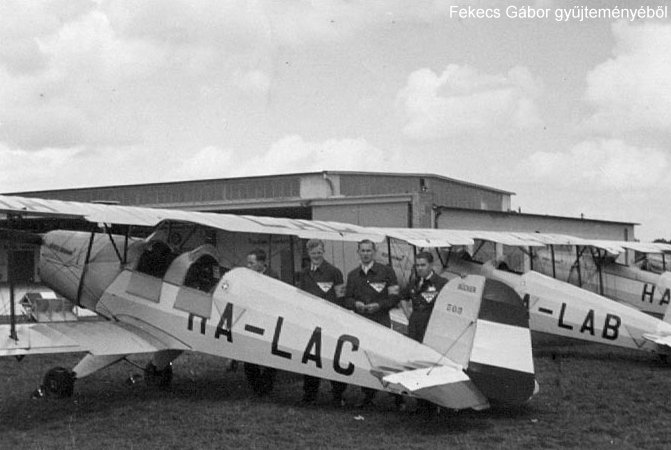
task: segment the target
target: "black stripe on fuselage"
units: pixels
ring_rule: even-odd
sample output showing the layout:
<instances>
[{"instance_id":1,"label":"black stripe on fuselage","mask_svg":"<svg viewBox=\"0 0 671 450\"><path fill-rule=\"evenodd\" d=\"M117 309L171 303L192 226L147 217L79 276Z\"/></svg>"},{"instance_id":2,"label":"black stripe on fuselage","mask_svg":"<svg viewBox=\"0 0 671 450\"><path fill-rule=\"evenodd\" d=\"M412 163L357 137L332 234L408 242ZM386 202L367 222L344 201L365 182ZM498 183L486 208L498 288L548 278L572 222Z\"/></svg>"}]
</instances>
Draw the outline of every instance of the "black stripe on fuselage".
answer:
<instances>
[{"instance_id":1,"label":"black stripe on fuselage","mask_svg":"<svg viewBox=\"0 0 671 450\"><path fill-rule=\"evenodd\" d=\"M533 395L535 388L535 374L474 362L471 361L466 372L477 387L488 399L492 403L497 403L509 405L516 405L524 403Z\"/></svg>"},{"instance_id":2,"label":"black stripe on fuselage","mask_svg":"<svg viewBox=\"0 0 671 450\"><path fill-rule=\"evenodd\" d=\"M497 280L487 279L485 283L479 315L480 319L503 324L528 328L529 324L529 316L528 311L521 297L509 286Z\"/></svg>"}]
</instances>

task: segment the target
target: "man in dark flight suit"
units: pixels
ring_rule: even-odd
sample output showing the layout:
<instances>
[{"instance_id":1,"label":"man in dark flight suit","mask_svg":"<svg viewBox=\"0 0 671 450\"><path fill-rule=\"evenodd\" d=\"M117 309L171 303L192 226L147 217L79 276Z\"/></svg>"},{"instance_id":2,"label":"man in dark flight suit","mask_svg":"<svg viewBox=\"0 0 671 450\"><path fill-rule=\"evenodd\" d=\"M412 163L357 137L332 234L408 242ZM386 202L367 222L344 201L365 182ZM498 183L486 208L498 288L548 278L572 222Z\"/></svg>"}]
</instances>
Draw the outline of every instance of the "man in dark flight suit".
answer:
<instances>
[{"instance_id":1,"label":"man in dark flight suit","mask_svg":"<svg viewBox=\"0 0 671 450\"><path fill-rule=\"evenodd\" d=\"M416 255L415 261L416 277L409 282L402 294L403 299L409 299L412 303L412 312L409 318L408 336L413 339L419 342L423 341L428 324L437 296L448 281L434 273L432 265L434 260L432 254L428 252L421 252ZM435 405L425 400L421 399L417 401L418 412L423 413L437 412Z\"/></svg>"},{"instance_id":2,"label":"man in dark flight suit","mask_svg":"<svg viewBox=\"0 0 671 450\"><path fill-rule=\"evenodd\" d=\"M342 306L344 294L344 282L342 272L324 259L324 242L317 239L311 239L306 244L308 255L311 262L299 273L298 288L337 305ZM301 403L310 405L316 402L320 384L320 378L305 374L303 387L304 393ZM344 382L331 381L333 401L338 406L344 406L343 394L347 386Z\"/></svg>"},{"instance_id":3,"label":"man in dark flight suit","mask_svg":"<svg viewBox=\"0 0 671 450\"><path fill-rule=\"evenodd\" d=\"M409 299L412 303L412 314L410 315L408 333L409 337L419 342L423 341L427 326L435 303L434 301L440 291L448 281L434 273L432 266L433 262L433 254L426 252L420 252L416 257L415 270L416 268L416 278L410 281L404 291L402 297Z\"/></svg>"},{"instance_id":4,"label":"man in dark flight suit","mask_svg":"<svg viewBox=\"0 0 671 450\"><path fill-rule=\"evenodd\" d=\"M268 394L273 390L275 377L277 372L275 368L266 367L251 363L245 363L244 370L246 377L255 394L259 396L263 396ZM255 249L248 254L246 266L250 269L275 279L279 279L279 275L266 265L267 258L266 252L261 249Z\"/></svg>"},{"instance_id":5,"label":"man in dark flight suit","mask_svg":"<svg viewBox=\"0 0 671 450\"><path fill-rule=\"evenodd\" d=\"M389 310L397 305L399 298L399 288L394 270L390 267L379 263L374 260L376 252L375 243L369 240L364 240L358 243L358 254L361 262L360 266L350 272L347 278L345 297L345 306L363 316L387 327L391 325ZM362 388L364 399L359 406L363 407L371 405L376 392L373 388ZM396 405L401 406L400 397L397 397Z\"/></svg>"}]
</instances>

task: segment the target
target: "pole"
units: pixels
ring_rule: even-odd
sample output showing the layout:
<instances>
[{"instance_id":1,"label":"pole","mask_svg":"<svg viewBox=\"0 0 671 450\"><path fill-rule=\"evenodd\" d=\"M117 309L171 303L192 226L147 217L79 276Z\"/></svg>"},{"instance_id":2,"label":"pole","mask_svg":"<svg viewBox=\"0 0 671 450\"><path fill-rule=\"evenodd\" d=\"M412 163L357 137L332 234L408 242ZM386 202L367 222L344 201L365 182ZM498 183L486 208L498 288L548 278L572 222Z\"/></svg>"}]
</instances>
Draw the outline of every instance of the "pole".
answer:
<instances>
[{"instance_id":1,"label":"pole","mask_svg":"<svg viewBox=\"0 0 671 450\"><path fill-rule=\"evenodd\" d=\"M13 244L9 246L8 253L8 276L10 299L10 333L9 337L15 341L18 341L18 336L16 330L16 322L15 299L14 269L14 246Z\"/></svg>"}]
</instances>

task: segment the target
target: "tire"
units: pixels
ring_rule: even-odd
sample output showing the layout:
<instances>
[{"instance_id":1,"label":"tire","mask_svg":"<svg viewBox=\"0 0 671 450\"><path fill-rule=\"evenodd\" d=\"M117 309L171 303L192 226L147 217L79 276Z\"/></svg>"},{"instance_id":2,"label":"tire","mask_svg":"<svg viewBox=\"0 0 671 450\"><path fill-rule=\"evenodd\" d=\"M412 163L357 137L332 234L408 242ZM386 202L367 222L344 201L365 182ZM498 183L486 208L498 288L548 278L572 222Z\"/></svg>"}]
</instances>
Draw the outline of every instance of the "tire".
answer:
<instances>
[{"instance_id":1,"label":"tire","mask_svg":"<svg viewBox=\"0 0 671 450\"><path fill-rule=\"evenodd\" d=\"M49 370L45 375L43 381L43 387L44 391L47 396L53 396L59 398L65 398L73 396L75 375L72 371L62 367L56 367Z\"/></svg>"},{"instance_id":2,"label":"tire","mask_svg":"<svg viewBox=\"0 0 671 450\"><path fill-rule=\"evenodd\" d=\"M172 364L169 364L166 368L162 370L158 370L154 364L150 362L145 369L145 379L148 387L153 388L158 388L162 390L168 390L171 386L173 375Z\"/></svg>"}]
</instances>

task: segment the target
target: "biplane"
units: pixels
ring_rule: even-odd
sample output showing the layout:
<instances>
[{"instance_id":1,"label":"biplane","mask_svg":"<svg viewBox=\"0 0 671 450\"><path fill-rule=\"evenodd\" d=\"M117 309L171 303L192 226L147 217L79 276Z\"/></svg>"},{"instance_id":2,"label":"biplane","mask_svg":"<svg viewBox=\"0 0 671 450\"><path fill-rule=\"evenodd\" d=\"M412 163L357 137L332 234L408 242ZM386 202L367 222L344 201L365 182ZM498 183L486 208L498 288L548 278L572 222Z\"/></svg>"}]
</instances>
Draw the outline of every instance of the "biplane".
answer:
<instances>
[{"instance_id":1,"label":"biplane","mask_svg":"<svg viewBox=\"0 0 671 450\"><path fill-rule=\"evenodd\" d=\"M671 301L671 272L667 271L667 256L671 251L671 245L660 243L649 243L622 241L612 241L593 239L582 239L561 235L544 235L540 236L548 246L536 250L532 255L530 262L533 270L580 287L620 302L629 304L642 311L657 317L664 317Z\"/></svg>"},{"instance_id":2,"label":"biplane","mask_svg":"<svg viewBox=\"0 0 671 450\"><path fill-rule=\"evenodd\" d=\"M548 242L564 242L568 239L586 244L586 240L545 234L433 229L396 229L374 228L373 230L395 240L405 242L415 248L436 249L442 265L442 275L449 279L466 274L476 274L500 281L513 288L525 301L528 306L531 329L534 333L622 347L651 352L666 356L671 352L671 312L666 309L661 320L632 307L532 270L537 267L527 259L527 270L524 271L523 255L535 255L548 248ZM502 258L501 246L526 250L515 262L510 256ZM647 248L645 243L629 243L639 249ZM619 247L611 242L608 247L613 251ZM396 260L409 259L407 255ZM662 277L671 275L668 271Z\"/></svg>"},{"instance_id":3,"label":"biplane","mask_svg":"<svg viewBox=\"0 0 671 450\"><path fill-rule=\"evenodd\" d=\"M337 223L153 209L0 196L0 211L10 216L80 219L90 224L90 231L55 230L42 234L7 232L12 240L25 240L40 246L39 273L42 282L76 305L95 312L102 320L18 323L12 307L11 324L0 326L0 356L21 356L50 353L81 352L86 354L74 368L57 367L46 373L40 392L61 397L72 396L75 381L135 354L147 354L150 359L144 374L149 384L167 387L173 378L171 362L185 351L200 352L395 393L413 396L450 409L483 409L493 403L522 404L538 390L534 373L528 312L521 297L506 284L480 276L455 277L440 293L423 342L416 341L284 283L243 268L223 266L219 255L220 241L231 233L256 233L340 241L381 240L385 237L362 227ZM132 237L131 227L151 227L153 231L145 238ZM126 232L113 234L112 225Z\"/></svg>"}]
</instances>

